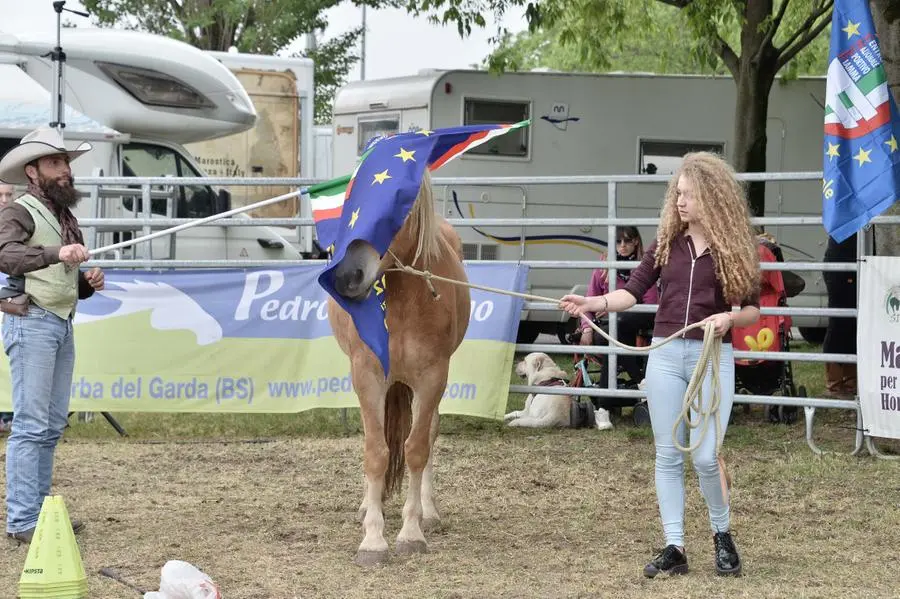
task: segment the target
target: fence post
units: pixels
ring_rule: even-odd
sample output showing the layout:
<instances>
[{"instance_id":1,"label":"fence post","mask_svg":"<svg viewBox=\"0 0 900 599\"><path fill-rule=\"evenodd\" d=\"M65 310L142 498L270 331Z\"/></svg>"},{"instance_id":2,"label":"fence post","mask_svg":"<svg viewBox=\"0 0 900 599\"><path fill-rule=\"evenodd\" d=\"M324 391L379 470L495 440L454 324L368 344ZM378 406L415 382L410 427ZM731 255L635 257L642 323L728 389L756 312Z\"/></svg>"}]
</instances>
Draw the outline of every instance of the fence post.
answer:
<instances>
[{"instance_id":1,"label":"fence post","mask_svg":"<svg viewBox=\"0 0 900 599\"><path fill-rule=\"evenodd\" d=\"M617 353L608 353L607 358L607 369L608 389L617 390ZM617 219L617 183L611 180L608 184L608 218ZM616 261L616 231L617 225L611 222L607 228L607 258L612 257L612 261ZM608 333L612 339L618 339L617 328L617 312L608 312ZM614 266L607 270L608 292L611 293L616 290L617 270ZM614 344L608 343L610 350L614 348Z\"/></svg>"},{"instance_id":2,"label":"fence post","mask_svg":"<svg viewBox=\"0 0 900 599\"><path fill-rule=\"evenodd\" d=\"M151 188L150 184L142 184L141 188L142 196L142 211L141 211L143 218L149 221L152 217L152 211ZM152 243L145 244L146 252L141 254L147 259L153 260ZM144 236L150 235L152 231L149 224L145 224L142 230Z\"/></svg>"}]
</instances>

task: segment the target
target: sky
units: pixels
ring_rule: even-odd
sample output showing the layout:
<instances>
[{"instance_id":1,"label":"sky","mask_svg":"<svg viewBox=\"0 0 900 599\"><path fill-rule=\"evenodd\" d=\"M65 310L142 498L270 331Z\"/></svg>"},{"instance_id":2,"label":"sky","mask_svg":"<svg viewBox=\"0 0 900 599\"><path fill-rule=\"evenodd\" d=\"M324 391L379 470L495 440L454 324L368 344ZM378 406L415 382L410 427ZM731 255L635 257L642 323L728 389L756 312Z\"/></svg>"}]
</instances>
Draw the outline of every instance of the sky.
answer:
<instances>
[{"instance_id":1,"label":"sky","mask_svg":"<svg viewBox=\"0 0 900 599\"><path fill-rule=\"evenodd\" d=\"M454 26L441 27L430 24L424 17L413 18L400 9L366 10L366 80L415 74L423 68L467 68L482 61L492 51L488 39L496 32L496 24L491 19L485 28L474 31L469 38L461 39ZM54 37L56 30L56 14L52 7L52 0L0 0L0 33L43 33ZM323 34L326 40L360 25L362 21L362 10L347 2L325 12L330 25ZM502 22L512 31L524 30L526 25L522 11L508 13ZM89 19L64 12L63 21L70 20L81 26L89 26ZM398 33L403 35L404 51L394 51L391 46L398 40ZM84 11L83 6L77 0L68 0L64 7ZM361 77L358 64L350 74L350 80L357 80ZM302 49L302 41L295 48Z\"/></svg>"}]
</instances>

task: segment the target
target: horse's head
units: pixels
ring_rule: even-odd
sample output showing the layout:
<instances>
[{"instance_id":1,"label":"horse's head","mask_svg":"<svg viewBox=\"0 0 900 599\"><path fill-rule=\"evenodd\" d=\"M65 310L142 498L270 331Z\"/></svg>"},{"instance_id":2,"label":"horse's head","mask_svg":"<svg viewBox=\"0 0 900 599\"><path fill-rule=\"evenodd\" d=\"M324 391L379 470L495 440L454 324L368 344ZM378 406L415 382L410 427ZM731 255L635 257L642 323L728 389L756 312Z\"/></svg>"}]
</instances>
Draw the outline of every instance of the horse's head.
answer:
<instances>
[{"instance_id":1,"label":"horse's head","mask_svg":"<svg viewBox=\"0 0 900 599\"><path fill-rule=\"evenodd\" d=\"M387 253L381 258L377 249L364 239L355 239L348 246L344 256L334 271L334 288L340 295L352 300L360 300L367 296L374 282L379 279L386 268L393 263L393 255L407 265L414 265L421 255L425 261L416 267L427 267L434 260L440 257L441 249L439 226L434 210L434 205L430 175L426 168L415 202L401 228L395 235Z\"/></svg>"},{"instance_id":2,"label":"horse's head","mask_svg":"<svg viewBox=\"0 0 900 599\"><path fill-rule=\"evenodd\" d=\"M376 249L368 241L357 239L350 243L343 258L334 271L334 286L336 291L343 296L352 300L359 300L366 297L373 283L380 275L382 268L382 259Z\"/></svg>"}]
</instances>

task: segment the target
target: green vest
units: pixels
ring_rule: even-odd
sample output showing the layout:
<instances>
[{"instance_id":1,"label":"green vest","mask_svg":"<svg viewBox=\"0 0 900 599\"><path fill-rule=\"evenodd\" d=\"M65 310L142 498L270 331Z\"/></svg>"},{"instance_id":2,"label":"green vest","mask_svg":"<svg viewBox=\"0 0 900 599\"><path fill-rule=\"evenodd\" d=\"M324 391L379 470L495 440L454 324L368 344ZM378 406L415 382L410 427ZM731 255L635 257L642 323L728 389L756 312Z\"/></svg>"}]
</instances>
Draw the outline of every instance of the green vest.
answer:
<instances>
[{"instance_id":1,"label":"green vest","mask_svg":"<svg viewBox=\"0 0 900 599\"><path fill-rule=\"evenodd\" d=\"M67 272L65 263L56 263L45 268L25 273L25 291L36 305L66 320L74 314L78 298L78 279L79 269L75 268ZM34 221L34 232L30 239L26 242L28 246L63 246L60 224L52 212L37 198L29 194L25 194L14 201L26 208Z\"/></svg>"}]
</instances>

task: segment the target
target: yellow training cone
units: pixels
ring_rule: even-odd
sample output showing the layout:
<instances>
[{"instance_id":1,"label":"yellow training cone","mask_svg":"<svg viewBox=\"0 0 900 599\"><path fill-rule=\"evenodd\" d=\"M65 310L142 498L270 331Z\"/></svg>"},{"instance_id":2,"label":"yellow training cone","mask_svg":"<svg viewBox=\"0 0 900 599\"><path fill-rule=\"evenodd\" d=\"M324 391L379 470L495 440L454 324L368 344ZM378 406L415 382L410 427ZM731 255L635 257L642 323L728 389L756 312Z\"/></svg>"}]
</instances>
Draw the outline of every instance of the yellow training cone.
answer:
<instances>
[{"instance_id":1,"label":"yellow training cone","mask_svg":"<svg viewBox=\"0 0 900 599\"><path fill-rule=\"evenodd\" d=\"M66 507L61 496L48 496L44 500L36 529L29 548L19 583L19 597L23 599L28 598L64 598L78 599L87 597L87 578Z\"/></svg>"}]
</instances>

